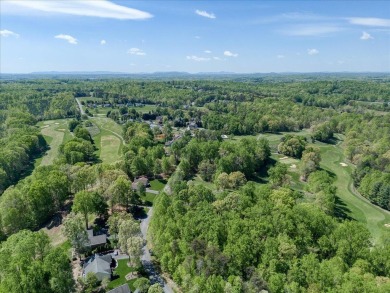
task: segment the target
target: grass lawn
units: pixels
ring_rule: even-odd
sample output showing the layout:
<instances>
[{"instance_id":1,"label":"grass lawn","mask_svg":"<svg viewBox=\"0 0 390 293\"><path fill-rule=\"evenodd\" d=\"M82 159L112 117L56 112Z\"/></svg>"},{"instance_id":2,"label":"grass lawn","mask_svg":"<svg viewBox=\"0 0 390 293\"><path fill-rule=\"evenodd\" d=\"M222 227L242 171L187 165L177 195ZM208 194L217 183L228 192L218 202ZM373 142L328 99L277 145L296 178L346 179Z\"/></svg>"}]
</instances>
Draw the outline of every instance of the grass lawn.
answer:
<instances>
[{"instance_id":1,"label":"grass lawn","mask_svg":"<svg viewBox=\"0 0 390 293\"><path fill-rule=\"evenodd\" d=\"M213 191L217 190L216 186L215 184L211 182L207 182L202 179L199 175L198 175L194 177L191 182L192 182L196 185L202 185L209 189Z\"/></svg>"},{"instance_id":2,"label":"grass lawn","mask_svg":"<svg viewBox=\"0 0 390 293\"><path fill-rule=\"evenodd\" d=\"M147 112L156 110L157 106L155 105L145 105L141 107L130 107L128 108L133 108L138 112L143 113L147 113Z\"/></svg>"},{"instance_id":3,"label":"grass lawn","mask_svg":"<svg viewBox=\"0 0 390 293\"><path fill-rule=\"evenodd\" d=\"M127 266L128 259L123 259L118 261L118 265L116 269L114 271L114 276L117 275L120 277L116 279L109 282L108 287L109 290L113 289L117 287L126 283L130 285L129 286L132 291L135 290L133 283L138 279L132 279L134 280L127 281L125 277L128 273L136 271L136 269L131 267Z\"/></svg>"},{"instance_id":4,"label":"grass lawn","mask_svg":"<svg viewBox=\"0 0 390 293\"><path fill-rule=\"evenodd\" d=\"M151 181L150 180L150 185L151 185L150 189L158 191L161 191L165 186L167 182L166 180L155 179Z\"/></svg>"},{"instance_id":5,"label":"grass lawn","mask_svg":"<svg viewBox=\"0 0 390 293\"><path fill-rule=\"evenodd\" d=\"M144 203L144 204L148 206L152 206L157 195L152 193L146 192L146 195L141 197L141 199Z\"/></svg>"}]
</instances>

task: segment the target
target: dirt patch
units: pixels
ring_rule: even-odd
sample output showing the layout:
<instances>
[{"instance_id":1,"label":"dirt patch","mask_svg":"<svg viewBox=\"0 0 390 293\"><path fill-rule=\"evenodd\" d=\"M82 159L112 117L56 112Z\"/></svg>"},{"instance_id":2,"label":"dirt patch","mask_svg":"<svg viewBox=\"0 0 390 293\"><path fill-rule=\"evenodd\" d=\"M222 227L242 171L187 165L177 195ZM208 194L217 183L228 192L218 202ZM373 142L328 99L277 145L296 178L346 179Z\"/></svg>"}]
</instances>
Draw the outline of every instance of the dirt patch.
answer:
<instances>
[{"instance_id":1,"label":"dirt patch","mask_svg":"<svg viewBox=\"0 0 390 293\"><path fill-rule=\"evenodd\" d=\"M82 277L82 268L80 264L80 260L78 257L76 260L72 261L71 265L72 267L73 277L76 282L78 279L78 278Z\"/></svg>"},{"instance_id":2,"label":"dirt patch","mask_svg":"<svg viewBox=\"0 0 390 293\"><path fill-rule=\"evenodd\" d=\"M279 159L282 160L288 159L288 157L286 156Z\"/></svg>"},{"instance_id":3,"label":"dirt patch","mask_svg":"<svg viewBox=\"0 0 390 293\"><path fill-rule=\"evenodd\" d=\"M342 167L346 167L349 166L345 163L341 162L340 164Z\"/></svg>"}]
</instances>

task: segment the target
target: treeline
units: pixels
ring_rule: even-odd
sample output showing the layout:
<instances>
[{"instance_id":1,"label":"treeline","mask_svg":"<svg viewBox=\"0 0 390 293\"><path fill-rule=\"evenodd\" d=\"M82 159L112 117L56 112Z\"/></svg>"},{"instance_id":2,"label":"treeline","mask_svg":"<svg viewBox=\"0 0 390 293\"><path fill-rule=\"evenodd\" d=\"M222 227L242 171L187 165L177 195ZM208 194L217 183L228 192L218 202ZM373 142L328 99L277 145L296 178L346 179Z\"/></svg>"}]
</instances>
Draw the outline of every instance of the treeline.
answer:
<instances>
[{"instance_id":1,"label":"treeline","mask_svg":"<svg viewBox=\"0 0 390 293\"><path fill-rule=\"evenodd\" d=\"M311 126L330 119L336 112L332 110L308 107L287 100L271 99L259 99L252 103L222 102L215 102L207 104L207 108L212 110L202 117L203 127L214 130L218 130L226 134L242 135L255 134L263 132L298 131L304 128L310 128Z\"/></svg>"},{"instance_id":2,"label":"treeline","mask_svg":"<svg viewBox=\"0 0 390 293\"><path fill-rule=\"evenodd\" d=\"M259 172L266 164L270 155L270 149L267 140L263 139L257 140L253 138L245 138L237 142L221 142L219 137L212 131L199 131L193 140L189 135L173 143L171 151L178 163L178 170L175 175L187 180L198 173L205 181L218 181L221 183L222 178L227 176L219 177L223 174L234 174L238 176L242 175L245 181L254 177L256 172ZM224 179L229 180L229 178Z\"/></svg>"},{"instance_id":3,"label":"treeline","mask_svg":"<svg viewBox=\"0 0 390 293\"><path fill-rule=\"evenodd\" d=\"M71 79L3 81L0 93L0 109L6 107L9 101L19 100L35 111L39 111L39 108L47 108L51 102L49 97L64 93L69 93L77 97L88 97L99 98L105 101L117 104L138 103L156 104L166 107L180 108L185 105L193 105L201 107L211 102L221 101L244 102L252 102L259 99L270 98L285 99L308 106L314 106L324 108L338 108L342 106L353 106L354 101L383 102L389 102L389 83L385 80L329 80L315 81L309 79L300 81L286 80L280 82L263 79L250 78L242 82L233 81L203 80L142 81L123 79L103 79L91 80ZM41 102L41 107L33 106ZM364 108L365 104L358 105Z\"/></svg>"},{"instance_id":4,"label":"treeline","mask_svg":"<svg viewBox=\"0 0 390 293\"><path fill-rule=\"evenodd\" d=\"M38 80L34 81L24 81L2 82L0 92L0 110L10 110L13 108L18 108L33 115L37 120L52 119L56 119L69 117L73 117L79 114L76 103L74 100L74 95L71 89L67 89L61 81Z\"/></svg>"},{"instance_id":5,"label":"treeline","mask_svg":"<svg viewBox=\"0 0 390 293\"><path fill-rule=\"evenodd\" d=\"M46 142L40 133L40 129L35 126L36 120L34 116L26 112L24 112L14 108L9 111L4 111L0 117L0 186L0 195L9 186L16 183L19 179L23 177L26 171L31 168L33 159L42 153L47 147Z\"/></svg>"},{"instance_id":6,"label":"treeline","mask_svg":"<svg viewBox=\"0 0 390 293\"><path fill-rule=\"evenodd\" d=\"M24 230L8 238L6 242L0 243L0 292L17 293L23 292L28 293L38 292L51 293L66 293L73 292L75 288L75 283L73 279L71 266L68 258L67 251L61 247L53 248L47 235L43 232L33 232Z\"/></svg>"},{"instance_id":7,"label":"treeline","mask_svg":"<svg viewBox=\"0 0 390 293\"><path fill-rule=\"evenodd\" d=\"M357 290L368 292L387 292L390 288L389 272L390 246L371 248L370 234L362 224L346 221L340 223L326 213L315 203L299 203L300 194L285 188L271 189L266 185L259 187L248 182L242 189L214 194L204 186L182 185L170 196L163 193L156 199L150 234L153 240L153 252L157 255L163 270L169 272L175 281L179 283L185 292L260 292L266 290L273 292L353 292ZM321 187L311 182L313 190Z\"/></svg>"}]
</instances>

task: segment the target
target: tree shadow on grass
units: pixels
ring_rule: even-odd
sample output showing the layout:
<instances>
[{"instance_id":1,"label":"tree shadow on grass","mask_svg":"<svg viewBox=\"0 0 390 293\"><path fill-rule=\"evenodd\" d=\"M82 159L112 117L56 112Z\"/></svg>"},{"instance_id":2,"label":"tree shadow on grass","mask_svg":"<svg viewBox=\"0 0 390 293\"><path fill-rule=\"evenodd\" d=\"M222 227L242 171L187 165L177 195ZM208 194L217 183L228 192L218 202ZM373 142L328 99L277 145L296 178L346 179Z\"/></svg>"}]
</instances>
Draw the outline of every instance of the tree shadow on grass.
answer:
<instances>
[{"instance_id":1,"label":"tree shadow on grass","mask_svg":"<svg viewBox=\"0 0 390 293\"><path fill-rule=\"evenodd\" d=\"M255 173L249 178L248 179L261 184L265 184L268 183L268 170L272 167L277 163L277 160L274 159L270 157L267 161L267 163L261 167L259 171Z\"/></svg>"},{"instance_id":2,"label":"tree shadow on grass","mask_svg":"<svg viewBox=\"0 0 390 293\"><path fill-rule=\"evenodd\" d=\"M342 220L354 220L349 214L351 211L343 201L336 195L335 200L334 216L339 219Z\"/></svg>"},{"instance_id":3,"label":"tree shadow on grass","mask_svg":"<svg viewBox=\"0 0 390 293\"><path fill-rule=\"evenodd\" d=\"M337 175L333 172L327 169L321 168L321 167L316 171L324 171L332 178L333 182L336 181L337 177Z\"/></svg>"},{"instance_id":4,"label":"tree shadow on grass","mask_svg":"<svg viewBox=\"0 0 390 293\"><path fill-rule=\"evenodd\" d=\"M147 218L147 214L144 207L134 206L131 208L131 212L134 218L134 219L138 220L139 219L143 219Z\"/></svg>"}]
</instances>

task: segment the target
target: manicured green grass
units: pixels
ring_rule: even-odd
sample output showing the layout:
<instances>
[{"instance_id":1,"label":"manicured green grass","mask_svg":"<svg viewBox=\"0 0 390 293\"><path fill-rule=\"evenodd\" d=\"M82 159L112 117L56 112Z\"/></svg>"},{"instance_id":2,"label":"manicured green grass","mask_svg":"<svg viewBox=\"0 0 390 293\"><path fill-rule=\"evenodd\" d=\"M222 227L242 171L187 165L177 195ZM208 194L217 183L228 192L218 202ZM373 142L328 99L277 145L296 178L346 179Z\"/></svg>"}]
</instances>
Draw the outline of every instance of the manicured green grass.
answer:
<instances>
[{"instance_id":1,"label":"manicured green grass","mask_svg":"<svg viewBox=\"0 0 390 293\"><path fill-rule=\"evenodd\" d=\"M128 281L127 281L125 277L128 273L136 271L136 269L131 267L127 266L128 259L123 259L118 261L118 266L114 271L114 276L117 275L120 277L116 279L110 282L109 281L108 288L109 290L113 289L126 283L129 284L131 290L135 290L133 283L137 280L135 279Z\"/></svg>"},{"instance_id":2,"label":"manicured green grass","mask_svg":"<svg viewBox=\"0 0 390 293\"><path fill-rule=\"evenodd\" d=\"M121 133L122 135L122 127L112 120L108 118L104 117L96 117L91 119L91 122L99 128L100 132L93 137L93 139L97 148L96 154L102 161L102 162L110 164L120 160L123 143Z\"/></svg>"},{"instance_id":3,"label":"manicured green grass","mask_svg":"<svg viewBox=\"0 0 390 293\"><path fill-rule=\"evenodd\" d=\"M390 229L385 227L384 224L390 223L390 212L384 210L372 204L364 198L352 192L352 186L353 184L351 174L354 166L349 165L344 167L339 163L347 163L343 154L343 151L339 145L332 145L320 143L315 144L320 147L322 159L321 164L322 168L336 174L335 186L337 187L337 195L346 206L347 215L356 220L365 224L372 234L373 243L380 243L383 235L390 236Z\"/></svg>"},{"instance_id":4,"label":"manicured green grass","mask_svg":"<svg viewBox=\"0 0 390 293\"><path fill-rule=\"evenodd\" d=\"M165 186L167 182L164 180L157 179L150 181L150 185L151 185L150 189L158 191L161 191Z\"/></svg>"},{"instance_id":5,"label":"manicured green grass","mask_svg":"<svg viewBox=\"0 0 390 293\"><path fill-rule=\"evenodd\" d=\"M152 111L156 110L157 106L153 105L145 105L141 107L128 107L130 108L134 108L137 112L146 113L150 111Z\"/></svg>"},{"instance_id":6,"label":"manicured green grass","mask_svg":"<svg viewBox=\"0 0 390 293\"><path fill-rule=\"evenodd\" d=\"M69 133L68 126L68 120L64 119L59 120L55 120L45 121L37 125L41 125L41 132L50 147L45 156L43 156L40 162L40 165L49 165L53 163L54 159L58 156L58 152L59 146L63 143L64 139L66 133Z\"/></svg>"},{"instance_id":7,"label":"manicured green grass","mask_svg":"<svg viewBox=\"0 0 390 293\"><path fill-rule=\"evenodd\" d=\"M146 192L145 196L142 196L141 199L144 203L144 204L150 206L148 205L153 205L155 199L157 195L152 193Z\"/></svg>"},{"instance_id":8,"label":"manicured green grass","mask_svg":"<svg viewBox=\"0 0 390 293\"><path fill-rule=\"evenodd\" d=\"M192 182L196 185L202 185L213 191L216 191L217 189L215 184L211 182L207 182L202 179L199 175L198 175L194 177L191 182Z\"/></svg>"},{"instance_id":9,"label":"manicured green grass","mask_svg":"<svg viewBox=\"0 0 390 293\"><path fill-rule=\"evenodd\" d=\"M120 148L120 143L121 145L120 139L113 135L103 135L101 136L100 145L100 157L103 162L111 164L119 160L120 158L119 150Z\"/></svg>"}]
</instances>

